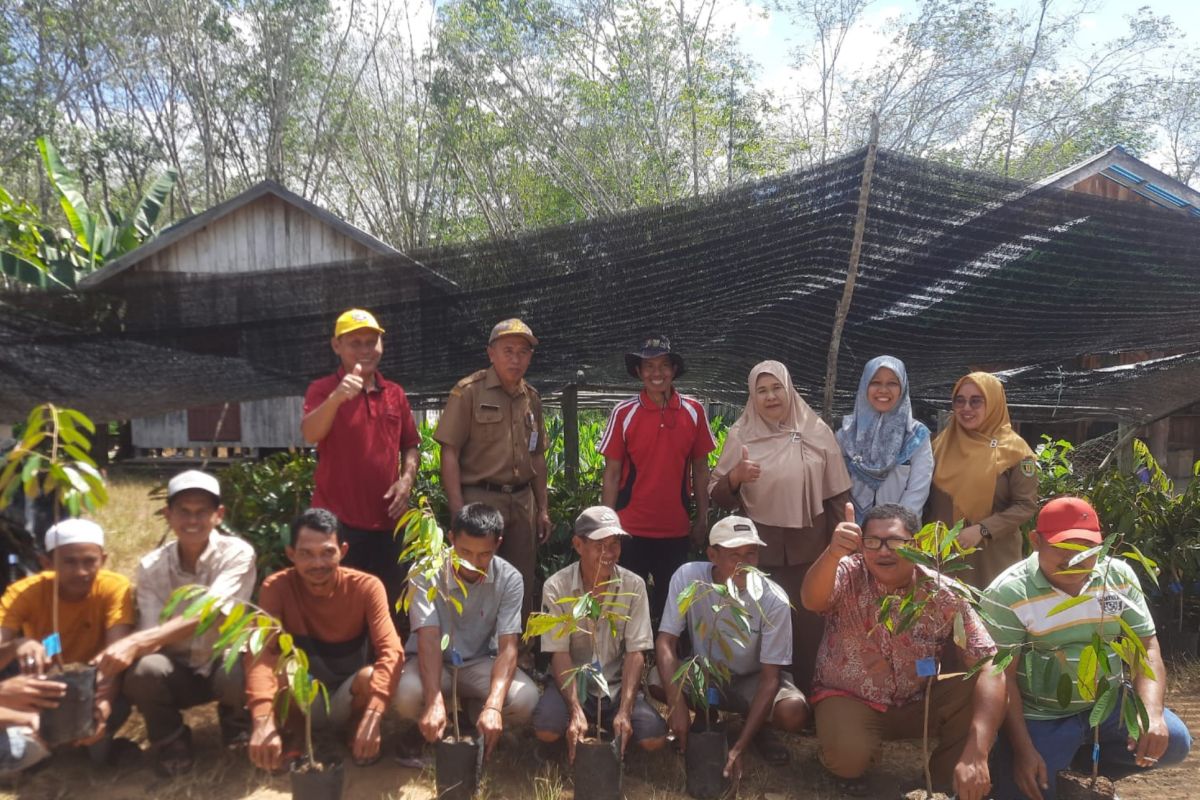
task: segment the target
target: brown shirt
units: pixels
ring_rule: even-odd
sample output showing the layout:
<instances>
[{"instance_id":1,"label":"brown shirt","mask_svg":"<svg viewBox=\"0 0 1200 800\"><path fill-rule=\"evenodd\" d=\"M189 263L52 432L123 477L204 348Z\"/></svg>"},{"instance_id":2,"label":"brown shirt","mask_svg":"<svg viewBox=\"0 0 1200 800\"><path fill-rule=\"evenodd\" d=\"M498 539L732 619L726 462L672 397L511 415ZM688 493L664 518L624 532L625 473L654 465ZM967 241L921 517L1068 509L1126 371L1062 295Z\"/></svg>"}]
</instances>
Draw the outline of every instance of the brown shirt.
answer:
<instances>
[{"instance_id":1,"label":"brown shirt","mask_svg":"<svg viewBox=\"0 0 1200 800\"><path fill-rule=\"evenodd\" d=\"M381 581L373 575L339 566L334 592L328 596L317 596L311 593L293 567L270 575L262 584L259 600L261 608L282 622L284 630L297 639L308 639L324 645L338 645L367 636L375 659L367 708L383 712L386 708L403 661L400 639L391 618L385 589ZM275 672L277 650L271 648L249 666L246 678L247 704L253 716L268 713L278 688ZM331 695L337 686L328 686Z\"/></svg>"},{"instance_id":2,"label":"brown shirt","mask_svg":"<svg viewBox=\"0 0 1200 800\"><path fill-rule=\"evenodd\" d=\"M815 517L809 527L801 528L773 526L754 522L760 536L766 544L761 552L759 564L764 567L772 567L808 564L816 560L827 546L838 521L844 518L844 506L851 496L848 490L822 501L823 511ZM722 508L733 511L743 511L739 496L730 490L728 474L719 479L710 490L710 499Z\"/></svg>"},{"instance_id":3,"label":"brown shirt","mask_svg":"<svg viewBox=\"0 0 1200 800\"><path fill-rule=\"evenodd\" d=\"M537 391L523 381L513 394L505 391L494 368L489 367L460 380L452 390L434 433L435 441L458 450L462 484L468 486L486 482L498 484L518 484L530 482L534 478L533 457L544 452L546 444L541 401Z\"/></svg>"},{"instance_id":4,"label":"brown shirt","mask_svg":"<svg viewBox=\"0 0 1200 800\"><path fill-rule=\"evenodd\" d=\"M976 553L968 557L973 569L957 573L955 577L979 588L986 588L1000 573L1023 557L1024 538L1019 528L1037 512L1038 482L1036 471L1028 466L1032 460L1026 459L1000 474L997 479L991 513L982 520L966 520L963 525L981 524L987 528L992 540L982 540ZM952 498L934 484L931 489L926 519L952 525L956 523Z\"/></svg>"}]
</instances>

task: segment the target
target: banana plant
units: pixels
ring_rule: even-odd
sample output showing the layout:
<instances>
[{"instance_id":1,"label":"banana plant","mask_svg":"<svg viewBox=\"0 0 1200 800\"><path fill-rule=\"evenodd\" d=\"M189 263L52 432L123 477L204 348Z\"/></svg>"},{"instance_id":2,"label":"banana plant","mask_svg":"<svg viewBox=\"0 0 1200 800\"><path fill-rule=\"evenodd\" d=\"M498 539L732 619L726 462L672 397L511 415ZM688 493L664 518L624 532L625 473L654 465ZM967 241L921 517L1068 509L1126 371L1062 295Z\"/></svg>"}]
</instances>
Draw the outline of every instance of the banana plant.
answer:
<instances>
[{"instance_id":1,"label":"banana plant","mask_svg":"<svg viewBox=\"0 0 1200 800\"><path fill-rule=\"evenodd\" d=\"M170 168L155 179L145 194L132 210L125 212L102 205L94 210L88 203L77 175L64 164L53 144L47 138L38 138L37 145L47 176L69 225L70 230L58 230L41 221L42 214L28 202L18 200L0 187L0 271L15 280L42 288L56 287L73 290L80 278L100 268L105 262L135 249L155 234L155 224L178 179L178 173Z\"/></svg>"}]
</instances>

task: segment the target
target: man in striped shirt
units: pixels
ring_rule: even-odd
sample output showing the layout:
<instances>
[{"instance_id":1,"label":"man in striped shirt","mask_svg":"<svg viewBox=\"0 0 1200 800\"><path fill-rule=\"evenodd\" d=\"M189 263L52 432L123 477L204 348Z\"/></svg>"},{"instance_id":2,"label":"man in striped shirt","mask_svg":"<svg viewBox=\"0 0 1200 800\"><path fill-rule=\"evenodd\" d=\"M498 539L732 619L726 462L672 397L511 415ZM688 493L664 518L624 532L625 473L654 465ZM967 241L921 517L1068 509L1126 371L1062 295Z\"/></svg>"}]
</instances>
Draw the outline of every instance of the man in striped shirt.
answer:
<instances>
[{"instance_id":1,"label":"man in striped shirt","mask_svg":"<svg viewBox=\"0 0 1200 800\"><path fill-rule=\"evenodd\" d=\"M1097 633L1109 642L1121 635L1125 625L1141 641L1150 671L1137 670L1131 685L1145 707L1149 725L1136 741L1126 733L1118 687L1110 701L1101 694L1100 702L1113 708L1100 723L1100 760L1109 766L1146 768L1182 760L1190 749L1191 737L1179 717L1163 706L1165 671L1152 620L1136 576L1127 561L1092 556L1072 566L1069 562L1083 550L1102 544L1103 537L1095 510L1083 499L1062 496L1045 504L1031 538L1035 552L1002 573L983 594L982 611L998 647L1022 647L1008 668L1009 705L1004 730L993 753L994 793L998 800L1026 797L1039 800L1056 798L1056 774L1069 766L1077 750L1092 739L1089 718L1098 700L1081 697L1078 680L1080 658L1093 658L1092 641ZM1122 661L1107 649L1111 673L1121 675ZM1100 664L1094 671L1102 682L1105 671Z\"/></svg>"},{"instance_id":2,"label":"man in striped shirt","mask_svg":"<svg viewBox=\"0 0 1200 800\"><path fill-rule=\"evenodd\" d=\"M606 459L601 504L618 512L622 528L631 535L623 547L619 564L640 576L648 585L651 618L655 630L662 616L671 577L689 555L689 530L697 547L706 543L708 530L708 454L716 448L703 405L696 399L678 394L672 383L685 373L685 363L663 335L646 340L641 350L625 355L627 373L643 382L641 393L618 404L610 415L599 449ZM697 512L694 522L689 520L689 508L694 494Z\"/></svg>"}]
</instances>

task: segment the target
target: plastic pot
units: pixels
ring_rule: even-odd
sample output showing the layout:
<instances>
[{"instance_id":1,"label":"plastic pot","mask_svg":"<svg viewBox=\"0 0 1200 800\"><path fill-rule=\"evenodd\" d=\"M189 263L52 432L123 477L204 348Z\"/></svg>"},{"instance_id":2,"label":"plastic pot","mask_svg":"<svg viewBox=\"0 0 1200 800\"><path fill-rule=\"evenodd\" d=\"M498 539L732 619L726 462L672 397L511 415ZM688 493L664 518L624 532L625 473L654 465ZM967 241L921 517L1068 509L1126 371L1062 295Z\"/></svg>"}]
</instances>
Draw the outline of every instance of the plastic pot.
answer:
<instances>
[{"instance_id":1,"label":"plastic pot","mask_svg":"<svg viewBox=\"0 0 1200 800\"><path fill-rule=\"evenodd\" d=\"M44 709L40 712L39 733L42 739L52 747L75 741L92 735L95 729L94 715L96 668L91 666L72 666L60 674L51 676L52 680L66 684L66 693L56 708Z\"/></svg>"},{"instance_id":2,"label":"plastic pot","mask_svg":"<svg viewBox=\"0 0 1200 800\"><path fill-rule=\"evenodd\" d=\"M435 745L435 766L437 793L438 800L470 800L476 793L482 768L482 759L483 749L479 741L470 739L443 739Z\"/></svg>"},{"instance_id":3,"label":"plastic pot","mask_svg":"<svg viewBox=\"0 0 1200 800\"><path fill-rule=\"evenodd\" d=\"M686 774L686 790L688 795L699 800L715 800L723 796L727 790L728 784L722 773L728 757L728 743L724 730L711 730L709 731L693 731L688 734L685 754Z\"/></svg>"},{"instance_id":4,"label":"plastic pot","mask_svg":"<svg viewBox=\"0 0 1200 800\"><path fill-rule=\"evenodd\" d=\"M345 774L343 762L339 759L324 763L317 763L313 768L306 757L295 761L289 766L291 787L293 800L341 800L343 794Z\"/></svg>"},{"instance_id":5,"label":"plastic pot","mask_svg":"<svg viewBox=\"0 0 1200 800\"><path fill-rule=\"evenodd\" d=\"M621 796L623 765L615 740L607 741L591 739L578 742L575 749L574 772L574 796L576 800L620 800Z\"/></svg>"}]
</instances>

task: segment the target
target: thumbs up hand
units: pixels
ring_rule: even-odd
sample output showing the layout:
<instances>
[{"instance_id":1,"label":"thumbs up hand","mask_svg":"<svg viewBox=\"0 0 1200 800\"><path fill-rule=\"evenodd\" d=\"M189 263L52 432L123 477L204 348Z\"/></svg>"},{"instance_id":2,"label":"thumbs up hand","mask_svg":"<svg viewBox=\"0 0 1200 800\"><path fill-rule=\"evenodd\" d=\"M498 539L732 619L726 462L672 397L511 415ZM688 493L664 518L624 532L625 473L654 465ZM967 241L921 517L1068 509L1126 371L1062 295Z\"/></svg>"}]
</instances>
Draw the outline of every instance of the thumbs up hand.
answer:
<instances>
[{"instance_id":1,"label":"thumbs up hand","mask_svg":"<svg viewBox=\"0 0 1200 800\"><path fill-rule=\"evenodd\" d=\"M844 508L844 521L840 522L833 532L829 546L829 550L839 556L853 555L859 551L862 538L862 532L860 527L857 523L853 504L847 501Z\"/></svg>"},{"instance_id":2,"label":"thumbs up hand","mask_svg":"<svg viewBox=\"0 0 1200 800\"><path fill-rule=\"evenodd\" d=\"M356 396L363 390L364 382L362 375L362 364L356 363L352 371L346 374L336 388L333 393L337 398L339 402L343 402Z\"/></svg>"},{"instance_id":3,"label":"thumbs up hand","mask_svg":"<svg viewBox=\"0 0 1200 800\"><path fill-rule=\"evenodd\" d=\"M761 468L759 464L751 459L748 449L744 444L741 448L740 458L738 462L730 472L730 480L731 488L736 489L745 483L755 482L761 475Z\"/></svg>"}]
</instances>

